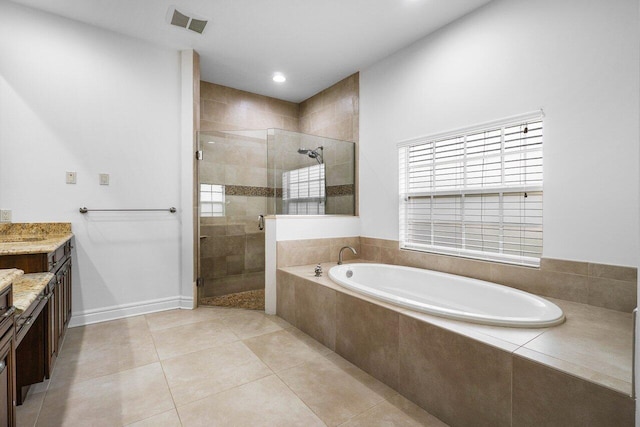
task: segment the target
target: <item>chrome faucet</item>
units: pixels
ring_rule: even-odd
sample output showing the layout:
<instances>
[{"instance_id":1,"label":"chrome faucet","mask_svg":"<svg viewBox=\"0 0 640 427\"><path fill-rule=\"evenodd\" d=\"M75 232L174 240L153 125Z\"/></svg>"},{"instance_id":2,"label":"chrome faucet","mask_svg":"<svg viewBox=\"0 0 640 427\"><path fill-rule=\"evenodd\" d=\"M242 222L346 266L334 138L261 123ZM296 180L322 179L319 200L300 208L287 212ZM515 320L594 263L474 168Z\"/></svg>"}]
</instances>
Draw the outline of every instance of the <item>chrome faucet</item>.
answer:
<instances>
[{"instance_id":1,"label":"chrome faucet","mask_svg":"<svg viewBox=\"0 0 640 427\"><path fill-rule=\"evenodd\" d=\"M350 249L354 255L357 255L357 253L355 249L353 247L349 246L345 246L340 249L339 254L338 261L338 265L342 265L343 263L343 251L346 249Z\"/></svg>"}]
</instances>

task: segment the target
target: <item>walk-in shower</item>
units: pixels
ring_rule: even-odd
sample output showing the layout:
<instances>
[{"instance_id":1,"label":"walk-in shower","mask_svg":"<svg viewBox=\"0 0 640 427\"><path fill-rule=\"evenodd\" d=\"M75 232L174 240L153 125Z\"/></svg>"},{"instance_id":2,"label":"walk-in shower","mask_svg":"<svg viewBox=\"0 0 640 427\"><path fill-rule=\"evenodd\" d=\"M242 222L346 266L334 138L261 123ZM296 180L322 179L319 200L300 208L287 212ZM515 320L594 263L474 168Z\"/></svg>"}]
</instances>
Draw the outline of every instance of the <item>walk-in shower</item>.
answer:
<instances>
[{"instance_id":1,"label":"walk-in shower","mask_svg":"<svg viewBox=\"0 0 640 427\"><path fill-rule=\"evenodd\" d=\"M200 132L198 136L199 148L203 153L199 166L198 198L199 222L199 273L198 302L203 305L211 304L252 307L260 305L259 293L264 290L265 247L264 232L258 228L258 215L315 215L322 214L355 215L355 152L354 143L276 129L219 132L215 131Z\"/></svg>"}]
</instances>

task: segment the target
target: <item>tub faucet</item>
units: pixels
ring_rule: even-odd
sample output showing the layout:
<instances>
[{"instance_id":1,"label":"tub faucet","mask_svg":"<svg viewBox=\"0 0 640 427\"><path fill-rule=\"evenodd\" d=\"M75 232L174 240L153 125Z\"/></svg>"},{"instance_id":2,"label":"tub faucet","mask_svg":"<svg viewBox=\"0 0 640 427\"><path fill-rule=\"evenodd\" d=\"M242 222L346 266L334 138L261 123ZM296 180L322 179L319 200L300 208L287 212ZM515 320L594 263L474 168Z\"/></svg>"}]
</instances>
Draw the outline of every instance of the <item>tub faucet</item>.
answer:
<instances>
[{"instance_id":1,"label":"tub faucet","mask_svg":"<svg viewBox=\"0 0 640 427\"><path fill-rule=\"evenodd\" d=\"M349 246L345 246L340 249L339 254L338 261L338 265L342 265L343 263L343 251L346 249L350 249L354 255L357 255L357 253L355 249L353 247Z\"/></svg>"}]
</instances>

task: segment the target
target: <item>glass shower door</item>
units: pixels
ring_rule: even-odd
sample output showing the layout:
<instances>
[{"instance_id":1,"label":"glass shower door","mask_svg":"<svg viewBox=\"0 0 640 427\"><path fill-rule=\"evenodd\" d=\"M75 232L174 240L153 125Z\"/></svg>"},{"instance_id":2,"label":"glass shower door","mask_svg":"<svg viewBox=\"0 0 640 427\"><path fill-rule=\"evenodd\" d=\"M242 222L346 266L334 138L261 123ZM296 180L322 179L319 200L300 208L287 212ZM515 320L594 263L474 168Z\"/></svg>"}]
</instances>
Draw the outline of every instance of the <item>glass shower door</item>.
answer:
<instances>
[{"instance_id":1,"label":"glass shower door","mask_svg":"<svg viewBox=\"0 0 640 427\"><path fill-rule=\"evenodd\" d=\"M199 190L200 264L198 298L199 305L216 305L257 309L264 309L264 274L265 258L264 231L258 228L258 216L266 213L269 190L267 186L267 153L266 131L200 132L198 138L199 148L202 152L202 158L199 162Z\"/></svg>"}]
</instances>

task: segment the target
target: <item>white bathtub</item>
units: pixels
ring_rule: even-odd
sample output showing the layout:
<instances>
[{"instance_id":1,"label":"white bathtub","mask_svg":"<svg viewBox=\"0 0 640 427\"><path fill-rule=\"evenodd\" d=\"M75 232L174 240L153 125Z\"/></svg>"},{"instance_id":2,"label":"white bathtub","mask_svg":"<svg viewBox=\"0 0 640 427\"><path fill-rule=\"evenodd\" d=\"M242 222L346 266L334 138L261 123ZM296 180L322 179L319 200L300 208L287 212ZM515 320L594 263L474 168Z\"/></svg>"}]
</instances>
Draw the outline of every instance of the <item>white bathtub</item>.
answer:
<instances>
[{"instance_id":1,"label":"white bathtub","mask_svg":"<svg viewBox=\"0 0 640 427\"><path fill-rule=\"evenodd\" d=\"M563 322L565 317L561 309L551 302L530 293L493 283L429 270L382 264L354 263L334 266L329 271L330 279L344 287L367 296L400 306L438 316L482 324L513 327L533 328L554 326Z\"/></svg>"}]
</instances>

